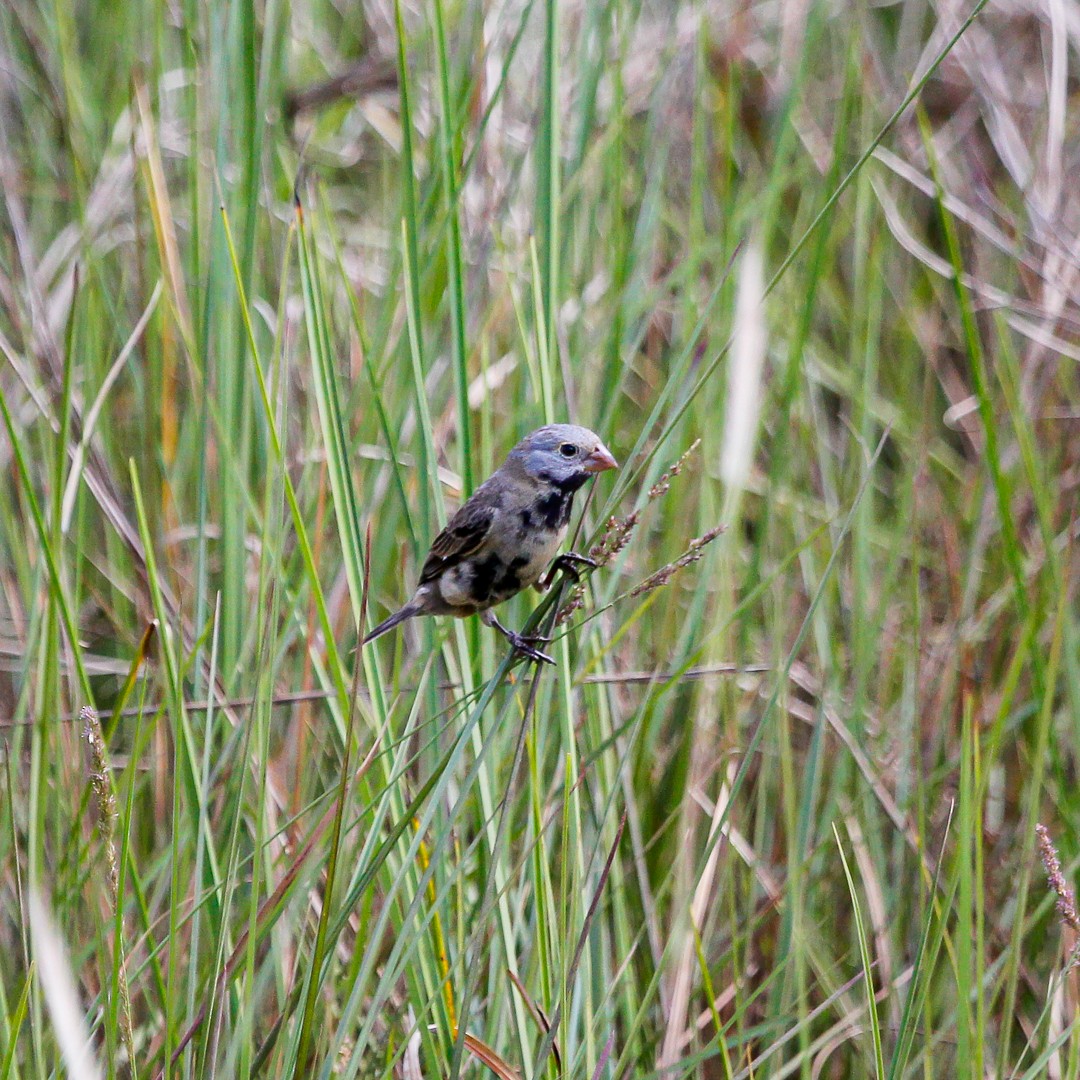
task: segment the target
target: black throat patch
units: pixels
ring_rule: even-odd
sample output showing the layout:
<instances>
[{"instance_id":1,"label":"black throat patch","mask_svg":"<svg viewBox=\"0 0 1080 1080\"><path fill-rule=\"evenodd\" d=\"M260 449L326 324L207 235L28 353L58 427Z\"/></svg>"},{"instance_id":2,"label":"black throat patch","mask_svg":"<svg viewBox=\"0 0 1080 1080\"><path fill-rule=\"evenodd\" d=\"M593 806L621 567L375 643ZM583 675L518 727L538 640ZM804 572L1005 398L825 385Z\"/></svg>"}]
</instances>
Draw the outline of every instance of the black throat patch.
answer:
<instances>
[{"instance_id":1,"label":"black throat patch","mask_svg":"<svg viewBox=\"0 0 1080 1080\"><path fill-rule=\"evenodd\" d=\"M534 523L549 530L558 530L568 523L572 509L573 493L563 491L555 488L537 499L532 508L532 516Z\"/></svg>"},{"instance_id":2,"label":"black throat patch","mask_svg":"<svg viewBox=\"0 0 1080 1080\"><path fill-rule=\"evenodd\" d=\"M529 510L522 512L523 524L527 513L533 526L556 530L562 528L568 523L572 511L573 495L589 480L589 474L582 472L576 473L568 477L555 479L550 473L541 472L537 479L548 486L548 490L537 498Z\"/></svg>"}]
</instances>

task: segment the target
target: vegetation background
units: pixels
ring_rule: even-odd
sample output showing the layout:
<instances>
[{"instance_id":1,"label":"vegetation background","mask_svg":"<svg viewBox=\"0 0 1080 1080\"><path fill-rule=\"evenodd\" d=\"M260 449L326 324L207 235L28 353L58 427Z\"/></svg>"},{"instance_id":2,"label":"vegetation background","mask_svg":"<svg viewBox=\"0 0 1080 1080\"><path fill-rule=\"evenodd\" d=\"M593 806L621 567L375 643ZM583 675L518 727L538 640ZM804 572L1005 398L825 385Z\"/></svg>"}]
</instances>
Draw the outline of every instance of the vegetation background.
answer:
<instances>
[{"instance_id":1,"label":"vegetation background","mask_svg":"<svg viewBox=\"0 0 1080 1080\"><path fill-rule=\"evenodd\" d=\"M5 0L0 28L0 1077L91 1077L1016 1077L1080 1075L1075 911L1046 886L1035 825L1061 850L1064 892L1080 858L1080 661L1076 571L1080 464L1080 9L1074 0L844 2L322 0ZM359 631L404 598L437 525L522 434L552 418L594 426L624 465L595 484L576 545L606 558L580 595L564 582L537 617L558 623L554 670L512 666L502 639L476 624L428 620L353 654ZM506 616L521 626L537 598L520 598Z\"/></svg>"}]
</instances>

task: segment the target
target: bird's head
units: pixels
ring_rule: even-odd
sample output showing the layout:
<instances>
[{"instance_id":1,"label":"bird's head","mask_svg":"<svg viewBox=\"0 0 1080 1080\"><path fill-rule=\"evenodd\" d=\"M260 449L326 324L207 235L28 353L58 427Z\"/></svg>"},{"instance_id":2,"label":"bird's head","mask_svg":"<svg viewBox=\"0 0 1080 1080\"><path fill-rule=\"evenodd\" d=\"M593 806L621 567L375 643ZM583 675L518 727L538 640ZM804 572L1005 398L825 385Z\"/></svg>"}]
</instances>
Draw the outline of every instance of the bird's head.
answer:
<instances>
[{"instance_id":1,"label":"bird's head","mask_svg":"<svg viewBox=\"0 0 1080 1080\"><path fill-rule=\"evenodd\" d=\"M583 427L567 424L556 424L539 428L527 436L511 451L509 462L521 469L533 480L571 489L579 488L592 474L619 467L614 457L595 433Z\"/></svg>"}]
</instances>

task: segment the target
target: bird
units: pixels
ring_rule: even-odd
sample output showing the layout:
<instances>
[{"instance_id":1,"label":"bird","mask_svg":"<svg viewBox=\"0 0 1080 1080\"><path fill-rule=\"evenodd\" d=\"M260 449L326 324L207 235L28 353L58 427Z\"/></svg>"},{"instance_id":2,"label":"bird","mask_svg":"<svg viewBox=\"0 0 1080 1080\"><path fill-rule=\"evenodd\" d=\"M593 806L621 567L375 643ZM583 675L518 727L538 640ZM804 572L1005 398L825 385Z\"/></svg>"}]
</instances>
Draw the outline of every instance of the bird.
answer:
<instances>
[{"instance_id":1,"label":"bird","mask_svg":"<svg viewBox=\"0 0 1080 1080\"><path fill-rule=\"evenodd\" d=\"M571 552L558 555L568 529L574 496L594 475L618 467L616 460L594 431L573 424L553 424L536 429L515 445L501 466L471 494L431 543L412 599L365 635L364 645L411 618L422 615L449 615L461 618L478 613L482 621L502 634L517 652L535 662L554 664L553 658L536 648L535 642L551 640L537 635L527 636L508 629L497 618L491 609L532 585L543 592L557 568L577 578L578 566L595 566L593 559ZM541 579L550 564L550 574Z\"/></svg>"}]
</instances>

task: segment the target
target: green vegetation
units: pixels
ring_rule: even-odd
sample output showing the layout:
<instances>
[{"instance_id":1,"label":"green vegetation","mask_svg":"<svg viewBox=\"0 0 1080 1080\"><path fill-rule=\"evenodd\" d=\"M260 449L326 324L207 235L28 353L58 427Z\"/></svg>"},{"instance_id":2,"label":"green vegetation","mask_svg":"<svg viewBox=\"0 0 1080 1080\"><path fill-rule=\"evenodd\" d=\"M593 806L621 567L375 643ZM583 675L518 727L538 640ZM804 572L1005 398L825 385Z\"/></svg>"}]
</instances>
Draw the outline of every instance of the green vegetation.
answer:
<instances>
[{"instance_id":1,"label":"green vegetation","mask_svg":"<svg viewBox=\"0 0 1080 1080\"><path fill-rule=\"evenodd\" d=\"M1046 824L1068 888L1080 858L1080 623L1077 600L1080 385L1080 161L1075 0L1036 9L800 3L738 7L701 0L228 3L223 0L5 0L0 23L0 1080L95 1073L112 1076L271 1077L1020 1077L1080 1075L1076 914L1047 887L1035 824ZM579 500L576 550L603 556L586 583L511 601L500 618L554 628L556 667L534 671L477 621L420 620L354 653L361 631L407 599L426 545L452 509L530 428L568 418L597 430L623 465Z\"/></svg>"}]
</instances>

